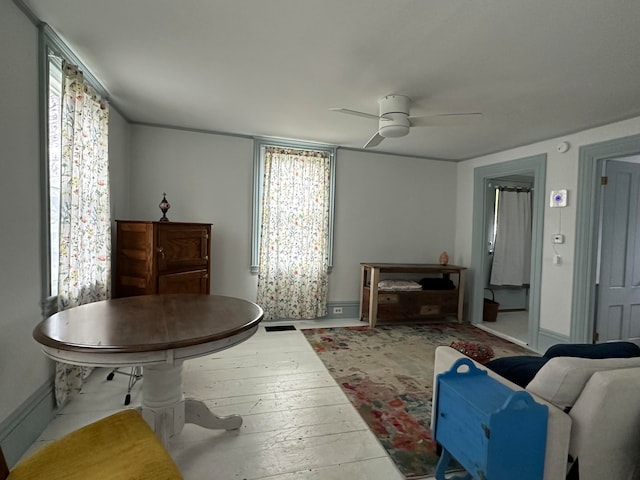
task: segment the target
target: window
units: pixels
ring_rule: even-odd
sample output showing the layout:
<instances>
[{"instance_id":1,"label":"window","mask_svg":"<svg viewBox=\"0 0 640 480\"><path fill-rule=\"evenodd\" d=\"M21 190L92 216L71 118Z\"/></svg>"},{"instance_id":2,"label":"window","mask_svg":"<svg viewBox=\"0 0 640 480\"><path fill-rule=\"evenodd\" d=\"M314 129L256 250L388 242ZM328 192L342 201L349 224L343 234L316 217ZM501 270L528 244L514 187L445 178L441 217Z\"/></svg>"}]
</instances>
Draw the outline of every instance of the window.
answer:
<instances>
[{"instance_id":1,"label":"window","mask_svg":"<svg viewBox=\"0 0 640 480\"><path fill-rule=\"evenodd\" d=\"M499 196L500 189L495 187L494 192L494 197L492 217L492 227L489 233L489 253L493 254L495 250L495 242L497 230L498 222L498 210L499 202L500 194Z\"/></svg>"},{"instance_id":2,"label":"window","mask_svg":"<svg viewBox=\"0 0 640 480\"><path fill-rule=\"evenodd\" d=\"M315 318L326 315L326 304L328 288L328 274L331 261L335 159L335 150L331 147L320 147L313 145L263 141L257 141L255 162L254 235L252 270L258 272L258 292L257 301L265 311L265 318Z\"/></svg>"},{"instance_id":3,"label":"window","mask_svg":"<svg viewBox=\"0 0 640 480\"><path fill-rule=\"evenodd\" d=\"M279 139L257 138L254 144L254 178L253 209L253 224L251 266L252 273L258 273L258 265L260 245L262 206L262 199L264 188L264 158L267 147L293 148L310 152L324 152L328 155L330 163L329 201L328 258L329 270L332 266L334 201L335 195L335 170L336 148L332 146L326 146L305 142L284 141Z\"/></svg>"},{"instance_id":4,"label":"window","mask_svg":"<svg viewBox=\"0 0 640 480\"><path fill-rule=\"evenodd\" d=\"M108 159L108 126L109 110L102 88L95 90L99 85L90 74L82 74L86 70L68 48L45 24L40 26L40 43L41 133L43 228L43 257L46 261L43 266L43 314L47 316L62 309L109 298L111 278L111 228ZM91 368L56 363L55 394L58 406L64 405L72 392L78 391Z\"/></svg>"},{"instance_id":5,"label":"window","mask_svg":"<svg viewBox=\"0 0 640 480\"><path fill-rule=\"evenodd\" d=\"M41 131L43 230L46 234L43 238L43 280L44 312L47 316L58 309L108 296L110 278L110 229L108 169L108 106L104 100L104 90L91 74L80 72L85 69L75 56L47 25L41 25L40 30L41 88L43 92L41 106Z\"/></svg>"},{"instance_id":6,"label":"window","mask_svg":"<svg viewBox=\"0 0 640 480\"><path fill-rule=\"evenodd\" d=\"M62 97L62 59L51 54L48 58L48 143L48 199L49 207L48 211L49 227L49 294L53 296L57 295L58 289L59 257L60 225L60 186L61 178L60 173L61 151L61 119Z\"/></svg>"}]
</instances>

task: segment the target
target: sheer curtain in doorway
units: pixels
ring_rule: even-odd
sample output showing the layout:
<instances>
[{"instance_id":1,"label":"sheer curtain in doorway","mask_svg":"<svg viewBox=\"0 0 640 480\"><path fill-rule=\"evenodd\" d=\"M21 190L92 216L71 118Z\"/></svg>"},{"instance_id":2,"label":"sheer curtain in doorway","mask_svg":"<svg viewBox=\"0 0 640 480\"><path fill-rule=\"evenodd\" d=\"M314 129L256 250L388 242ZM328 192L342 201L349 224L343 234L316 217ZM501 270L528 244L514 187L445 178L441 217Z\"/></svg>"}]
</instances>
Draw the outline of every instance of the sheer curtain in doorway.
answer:
<instances>
[{"instance_id":1,"label":"sheer curtain in doorway","mask_svg":"<svg viewBox=\"0 0 640 480\"><path fill-rule=\"evenodd\" d=\"M500 190L498 197L497 218L494 256L490 281L491 285L508 285L517 286L528 285L530 281L531 247L531 192L524 190Z\"/></svg>"}]
</instances>

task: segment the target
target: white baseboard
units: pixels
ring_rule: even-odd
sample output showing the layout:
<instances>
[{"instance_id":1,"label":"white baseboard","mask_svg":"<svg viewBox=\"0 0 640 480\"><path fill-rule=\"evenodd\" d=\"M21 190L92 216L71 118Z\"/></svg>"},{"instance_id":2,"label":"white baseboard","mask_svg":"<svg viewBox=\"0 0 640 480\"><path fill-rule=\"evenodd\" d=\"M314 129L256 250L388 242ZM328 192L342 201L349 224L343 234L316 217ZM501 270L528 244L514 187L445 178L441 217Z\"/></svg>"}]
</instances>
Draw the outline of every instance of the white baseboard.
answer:
<instances>
[{"instance_id":1,"label":"white baseboard","mask_svg":"<svg viewBox=\"0 0 640 480\"><path fill-rule=\"evenodd\" d=\"M328 315L322 318L331 319L354 318L358 318L360 305L359 306L359 302L328 302L327 307Z\"/></svg>"},{"instance_id":2,"label":"white baseboard","mask_svg":"<svg viewBox=\"0 0 640 480\"><path fill-rule=\"evenodd\" d=\"M543 353L550 347L557 344L561 344L572 343L569 336L562 335L551 331L540 328L538 332L538 347L537 352Z\"/></svg>"},{"instance_id":3,"label":"white baseboard","mask_svg":"<svg viewBox=\"0 0 640 480\"><path fill-rule=\"evenodd\" d=\"M55 401L54 390L52 381L48 381L40 387L24 402L0 424L0 444L7 462L11 468L40 435L55 416Z\"/></svg>"}]
</instances>

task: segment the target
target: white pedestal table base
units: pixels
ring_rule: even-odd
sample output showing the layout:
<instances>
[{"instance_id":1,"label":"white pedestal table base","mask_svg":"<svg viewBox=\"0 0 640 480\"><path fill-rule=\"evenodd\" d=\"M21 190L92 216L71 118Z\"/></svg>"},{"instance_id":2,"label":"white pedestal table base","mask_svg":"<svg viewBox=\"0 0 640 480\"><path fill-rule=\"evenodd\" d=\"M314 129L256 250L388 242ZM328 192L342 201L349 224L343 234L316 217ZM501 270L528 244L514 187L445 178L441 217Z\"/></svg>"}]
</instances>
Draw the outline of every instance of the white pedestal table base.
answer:
<instances>
[{"instance_id":1,"label":"white pedestal table base","mask_svg":"<svg viewBox=\"0 0 640 480\"><path fill-rule=\"evenodd\" d=\"M159 364L147 365L143 367L143 379L141 412L144 419L152 428L166 448L171 438L181 432L185 423L192 423L210 429L236 430L240 428L243 422L242 417L238 415L220 417L211 412L204 402L190 398L185 399L183 394L182 371L182 361L177 361L172 364Z\"/></svg>"}]
</instances>

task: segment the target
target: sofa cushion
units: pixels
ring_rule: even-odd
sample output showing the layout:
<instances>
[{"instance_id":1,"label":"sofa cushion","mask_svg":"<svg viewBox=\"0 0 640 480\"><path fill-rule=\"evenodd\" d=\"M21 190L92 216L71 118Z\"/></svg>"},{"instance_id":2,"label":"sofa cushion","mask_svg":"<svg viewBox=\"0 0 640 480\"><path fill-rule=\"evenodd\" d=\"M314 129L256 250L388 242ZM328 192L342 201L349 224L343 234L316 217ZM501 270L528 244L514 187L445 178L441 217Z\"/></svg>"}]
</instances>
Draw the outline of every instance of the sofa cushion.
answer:
<instances>
[{"instance_id":1,"label":"sofa cushion","mask_svg":"<svg viewBox=\"0 0 640 480\"><path fill-rule=\"evenodd\" d=\"M607 370L640 367L640 357L624 358L593 359L572 357L556 357L548 360L525 389L537 395L555 405L566 410L571 408L582 391L586 383L594 372Z\"/></svg>"},{"instance_id":2,"label":"sofa cushion","mask_svg":"<svg viewBox=\"0 0 640 480\"><path fill-rule=\"evenodd\" d=\"M485 364L486 367L506 379L523 388L525 388L535 376L542 367L549 359L537 356L513 356L494 359Z\"/></svg>"},{"instance_id":3,"label":"sofa cushion","mask_svg":"<svg viewBox=\"0 0 640 480\"><path fill-rule=\"evenodd\" d=\"M615 341L597 344L558 344L551 347L547 350L543 356L548 358L561 357L576 357L596 359L613 358L627 358L640 356L640 347L632 342Z\"/></svg>"}]
</instances>

